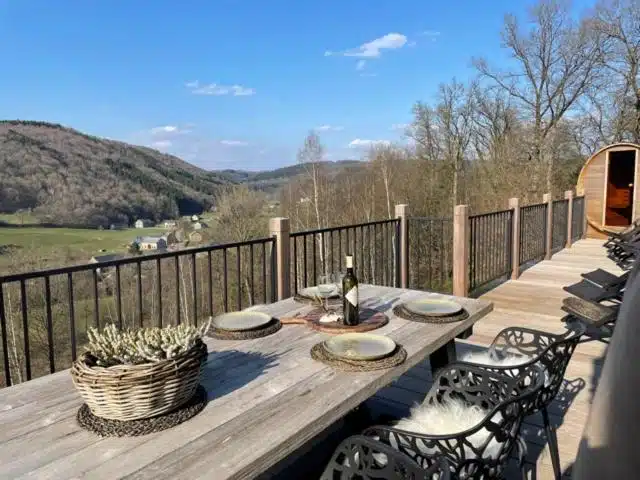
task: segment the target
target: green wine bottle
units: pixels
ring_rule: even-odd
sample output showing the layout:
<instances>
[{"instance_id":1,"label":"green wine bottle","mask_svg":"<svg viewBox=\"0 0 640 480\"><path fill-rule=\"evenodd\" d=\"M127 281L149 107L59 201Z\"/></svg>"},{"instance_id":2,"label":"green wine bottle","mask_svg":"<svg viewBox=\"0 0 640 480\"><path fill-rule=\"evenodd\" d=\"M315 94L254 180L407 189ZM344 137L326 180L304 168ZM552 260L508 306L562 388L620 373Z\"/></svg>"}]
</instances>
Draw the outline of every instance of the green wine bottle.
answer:
<instances>
[{"instance_id":1,"label":"green wine bottle","mask_svg":"<svg viewBox=\"0 0 640 480\"><path fill-rule=\"evenodd\" d=\"M343 302L343 323L346 325L354 326L359 324L358 291L358 281L353 268L353 257L350 255L346 255L346 265L347 271L342 280Z\"/></svg>"}]
</instances>

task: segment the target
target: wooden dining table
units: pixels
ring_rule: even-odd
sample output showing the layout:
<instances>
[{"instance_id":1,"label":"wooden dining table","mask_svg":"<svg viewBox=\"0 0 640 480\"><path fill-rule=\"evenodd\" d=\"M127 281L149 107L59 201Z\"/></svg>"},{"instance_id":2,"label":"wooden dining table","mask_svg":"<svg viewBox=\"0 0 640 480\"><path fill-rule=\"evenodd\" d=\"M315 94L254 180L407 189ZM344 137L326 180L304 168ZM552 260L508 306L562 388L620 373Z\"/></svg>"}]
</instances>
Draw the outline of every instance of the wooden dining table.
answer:
<instances>
[{"instance_id":1,"label":"wooden dining table","mask_svg":"<svg viewBox=\"0 0 640 480\"><path fill-rule=\"evenodd\" d=\"M368 308L384 311L390 319L386 325L372 333L387 335L407 350L407 359L401 365L384 370L361 372L340 371L311 358L310 347L330 337L303 325L285 325L275 334L252 340L231 340L205 339L210 352L200 380L209 395L205 409L190 420L170 429L140 437L102 438L81 428L76 421L76 414L82 402L74 387L68 370L0 390L0 478L28 478L62 479L73 478L106 479L122 478L139 479L251 479L292 455L301 447L412 367L429 357L436 368L455 359L455 339L493 309L490 302L466 298L456 298L428 292L369 285L360 285L360 302ZM401 319L393 315L392 308L399 303L425 297L454 299L468 311L468 318L459 322L444 324L423 323ZM258 307L275 318L290 317L313 307L289 299Z\"/></svg>"}]
</instances>

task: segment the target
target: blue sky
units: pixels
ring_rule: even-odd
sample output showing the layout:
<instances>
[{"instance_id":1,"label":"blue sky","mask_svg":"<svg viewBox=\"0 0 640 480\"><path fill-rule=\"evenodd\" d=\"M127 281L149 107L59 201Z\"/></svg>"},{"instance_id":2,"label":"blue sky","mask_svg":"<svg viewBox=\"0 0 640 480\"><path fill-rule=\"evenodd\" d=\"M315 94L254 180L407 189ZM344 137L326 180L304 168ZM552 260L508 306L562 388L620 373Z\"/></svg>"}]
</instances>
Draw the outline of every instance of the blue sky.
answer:
<instances>
[{"instance_id":1,"label":"blue sky","mask_svg":"<svg viewBox=\"0 0 640 480\"><path fill-rule=\"evenodd\" d=\"M471 56L482 55L496 62L504 61L499 32L505 12L523 14L529 2L509 0L474 1L376 0L325 0L321 2L270 0L0 0L0 56L4 66L0 81L0 118L41 120L61 123L95 135L151 146L177 155L204 168L266 169L294 163L296 152L308 131L316 128L331 160L359 157L372 141L399 141L403 133L397 126L410 122L412 105L419 100L430 100L440 82L472 76Z\"/></svg>"}]
</instances>

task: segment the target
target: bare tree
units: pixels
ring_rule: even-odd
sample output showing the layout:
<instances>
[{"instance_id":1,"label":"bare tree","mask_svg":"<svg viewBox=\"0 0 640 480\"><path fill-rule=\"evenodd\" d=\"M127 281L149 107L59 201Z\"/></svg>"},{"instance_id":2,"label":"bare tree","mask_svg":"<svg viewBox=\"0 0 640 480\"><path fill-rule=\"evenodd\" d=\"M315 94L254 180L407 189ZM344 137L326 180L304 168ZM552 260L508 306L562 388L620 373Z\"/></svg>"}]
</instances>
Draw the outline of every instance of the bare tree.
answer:
<instances>
[{"instance_id":1,"label":"bare tree","mask_svg":"<svg viewBox=\"0 0 640 480\"><path fill-rule=\"evenodd\" d=\"M506 71L491 67L485 59L475 59L474 63L483 78L487 79L494 85L506 91L517 103L524 117L532 121L531 153L534 160L546 166L546 187L550 192L553 182L554 158L545 152L546 142L550 134L557 124L574 106L579 98L589 87L597 64L601 57L601 49L596 37L585 22L578 24L572 19L568 3L560 0L543 0L531 9L530 22L533 26L525 32L514 15L506 15L502 34L503 46L508 49L515 66Z\"/></svg>"},{"instance_id":2,"label":"bare tree","mask_svg":"<svg viewBox=\"0 0 640 480\"><path fill-rule=\"evenodd\" d=\"M612 104L617 114L614 120L615 128L614 133L616 141L629 140L640 144L640 3L636 0L602 0L597 7L592 24L593 28L599 35L604 54L601 59L600 65L606 73L606 80L603 84L608 93L608 99Z\"/></svg>"}]
</instances>

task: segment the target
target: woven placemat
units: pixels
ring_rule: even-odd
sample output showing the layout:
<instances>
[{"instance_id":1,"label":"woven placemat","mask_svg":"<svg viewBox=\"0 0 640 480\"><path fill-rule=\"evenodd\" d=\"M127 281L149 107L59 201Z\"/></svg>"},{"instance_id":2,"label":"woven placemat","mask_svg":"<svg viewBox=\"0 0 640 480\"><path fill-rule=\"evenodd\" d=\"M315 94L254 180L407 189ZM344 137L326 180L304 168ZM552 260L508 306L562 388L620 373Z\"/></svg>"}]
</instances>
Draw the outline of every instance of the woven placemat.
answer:
<instances>
[{"instance_id":1,"label":"woven placemat","mask_svg":"<svg viewBox=\"0 0 640 480\"><path fill-rule=\"evenodd\" d=\"M391 368L401 364L406 360L407 354L406 350L399 344L393 353L389 356L376 360L352 360L340 358L328 352L322 343L318 343L311 348L311 357L316 360L340 370L354 372L361 372L378 370Z\"/></svg>"},{"instance_id":2,"label":"woven placemat","mask_svg":"<svg viewBox=\"0 0 640 480\"><path fill-rule=\"evenodd\" d=\"M457 322L467 319L469 315L467 311L463 309L457 314L449 316L428 316L411 312L404 307L405 306L401 304L394 306L393 313L398 317L407 320L424 323L430 323L441 324Z\"/></svg>"},{"instance_id":3,"label":"woven placemat","mask_svg":"<svg viewBox=\"0 0 640 480\"><path fill-rule=\"evenodd\" d=\"M203 386L199 385L191 399L180 407L166 414L144 419L125 421L107 419L94 415L85 403L81 406L77 414L77 422L82 428L103 437L141 436L171 428L190 419L202 411L207 403L207 392Z\"/></svg>"},{"instance_id":4,"label":"woven placemat","mask_svg":"<svg viewBox=\"0 0 640 480\"><path fill-rule=\"evenodd\" d=\"M226 340L240 340L261 338L275 333L281 329L282 325L280 321L276 319L272 319L269 323L262 327L256 329L239 331L231 331L219 329L212 326L208 330L207 335L217 339Z\"/></svg>"}]
</instances>

